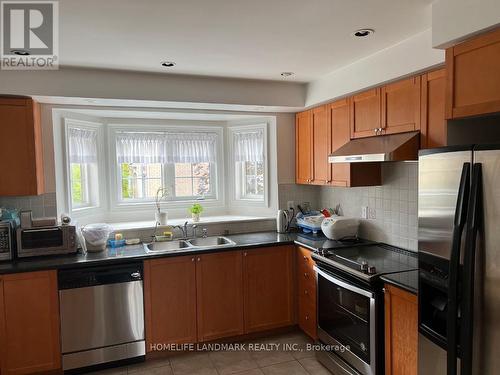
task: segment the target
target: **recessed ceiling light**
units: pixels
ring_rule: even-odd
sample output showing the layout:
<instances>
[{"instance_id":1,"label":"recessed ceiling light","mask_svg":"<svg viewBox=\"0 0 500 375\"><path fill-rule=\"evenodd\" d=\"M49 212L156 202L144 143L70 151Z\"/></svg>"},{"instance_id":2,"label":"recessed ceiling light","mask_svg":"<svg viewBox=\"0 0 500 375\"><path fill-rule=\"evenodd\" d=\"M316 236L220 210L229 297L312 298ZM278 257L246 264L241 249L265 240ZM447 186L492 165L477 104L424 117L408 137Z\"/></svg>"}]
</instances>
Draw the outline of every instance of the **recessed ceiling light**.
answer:
<instances>
[{"instance_id":1,"label":"recessed ceiling light","mask_svg":"<svg viewBox=\"0 0 500 375\"><path fill-rule=\"evenodd\" d=\"M280 75L283 77L289 77L295 74L293 73L295 72L282 72Z\"/></svg>"},{"instance_id":2,"label":"recessed ceiling light","mask_svg":"<svg viewBox=\"0 0 500 375\"><path fill-rule=\"evenodd\" d=\"M16 55L23 56L31 55L30 54L29 52L25 50L15 49L16 50L12 50L10 51Z\"/></svg>"},{"instance_id":3,"label":"recessed ceiling light","mask_svg":"<svg viewBox=\"0 0 500 375\"><path fill-rule=\"evenodd\" d=\"M161 65L164 67L173 67L177 64L175 62L169 61L165 61L161 62Z\"/></svg>"},{"instance_id":4,"label":"recessed ceiling light","mask_svg":"<svg viewBox=\"0 0 500 375\"><path fill-rule=\"evenodd\" d=\"M367 37L374 34L375 30L373 29L365 28L367 29L360 29L355 31L352 35L356 37L361 38Z\"/></svg>"}]
</instances>

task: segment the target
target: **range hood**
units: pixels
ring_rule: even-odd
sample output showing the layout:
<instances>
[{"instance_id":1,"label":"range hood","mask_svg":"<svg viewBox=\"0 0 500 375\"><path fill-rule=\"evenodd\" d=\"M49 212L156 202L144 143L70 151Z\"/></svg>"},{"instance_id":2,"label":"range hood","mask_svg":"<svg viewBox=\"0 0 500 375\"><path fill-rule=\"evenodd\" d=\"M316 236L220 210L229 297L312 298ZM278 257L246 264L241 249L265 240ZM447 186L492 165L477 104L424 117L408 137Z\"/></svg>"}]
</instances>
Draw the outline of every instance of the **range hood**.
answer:
<instances>
[{"instance_id":1,"label":"range hood","mask_svg":"<svg viewBox=\"0 0 500 375\"><path fill-rule=\"evenodd\" d=\"M419 132L415 131L413 132L401 133L388 135L354 139L344 145L331 154L328 158L329 163L377 162L418 160L418 152L420 144Z\"/></svg>"}]
</instances>

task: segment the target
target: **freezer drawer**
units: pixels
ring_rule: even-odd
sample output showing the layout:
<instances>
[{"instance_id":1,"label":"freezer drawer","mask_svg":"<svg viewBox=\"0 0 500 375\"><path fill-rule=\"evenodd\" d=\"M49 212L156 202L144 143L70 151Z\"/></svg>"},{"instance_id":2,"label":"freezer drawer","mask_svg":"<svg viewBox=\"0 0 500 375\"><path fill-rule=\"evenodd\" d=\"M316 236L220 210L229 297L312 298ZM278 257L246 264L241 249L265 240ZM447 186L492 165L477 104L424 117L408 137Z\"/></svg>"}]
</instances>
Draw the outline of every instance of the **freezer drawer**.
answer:
<instances>
[{"instance_id":1,"label":"freezer drawer","mask_svg":"<svg viewBox=\"0 0 500 375\"><path fill-rule=\"evenodd\" d=\"M127 282L92 286L88 287L60 290L61 335L62 349L63 354L121 344L140 340L144 340L144 321L143 288L142 280Z\"/></svg>"}]
</instances>

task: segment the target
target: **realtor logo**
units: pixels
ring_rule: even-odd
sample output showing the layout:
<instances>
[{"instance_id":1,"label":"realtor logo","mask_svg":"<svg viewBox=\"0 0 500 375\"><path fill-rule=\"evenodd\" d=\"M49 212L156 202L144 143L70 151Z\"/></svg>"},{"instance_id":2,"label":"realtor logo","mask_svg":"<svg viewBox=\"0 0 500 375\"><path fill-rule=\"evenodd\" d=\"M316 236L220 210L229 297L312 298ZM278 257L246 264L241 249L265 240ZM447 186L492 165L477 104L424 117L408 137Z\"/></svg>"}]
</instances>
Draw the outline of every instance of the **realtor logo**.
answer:
<instances>
[{"instance_id":1,"label":"realtor logo","mask_svg":"<svg viewBox=\"0 0 500 375\"><path fill-rule=\"evenodd\" d=\"M1 37L0 68L4 70L53 70L58 69L58 1L0 1Z\"/></svg>"}]
</instances>

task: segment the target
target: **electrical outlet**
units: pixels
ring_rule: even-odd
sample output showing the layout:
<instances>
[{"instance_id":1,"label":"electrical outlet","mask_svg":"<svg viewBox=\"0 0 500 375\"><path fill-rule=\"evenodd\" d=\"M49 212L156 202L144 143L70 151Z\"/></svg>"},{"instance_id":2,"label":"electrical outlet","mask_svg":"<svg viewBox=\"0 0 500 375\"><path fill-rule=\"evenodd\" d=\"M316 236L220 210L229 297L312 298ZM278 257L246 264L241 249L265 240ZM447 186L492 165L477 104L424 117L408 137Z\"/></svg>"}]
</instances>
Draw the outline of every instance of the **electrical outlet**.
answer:
<instances>
[{"instance_id":1,"label":"electrical outlet","mask_svg":"<svg viewBox=\"0 0 500 375\"><path fill-rule=\"evenodd\" d=\"M288 209L293 208L295 209L295 205L294 201L288 201L287 204L286 208Z\"/></svg>"},{"instance_id":2,"label":"electrical outlet","mask_svg":"<svg viewBox=\"0 0 500 375\"><path fill-rule=\"evenodd\" d=\"M368 211L368 218L372 220L375 220L376 218L376 210L373 208L369 208Z\"/></svg>"},{"instance_id":3,"label":"electrical outlet","mask_svg":"<svg viewBox=\"0 0 500 375\"><path fill-rule=\"evenodd\" d=\"M362 206L361 209L361 218L366 219L368 219L368 206Z\"/></svg>"}]
</instances>

